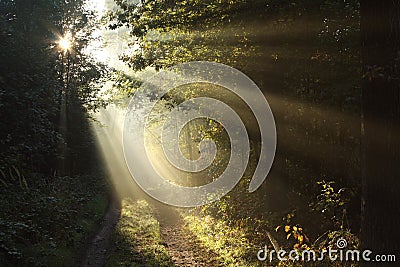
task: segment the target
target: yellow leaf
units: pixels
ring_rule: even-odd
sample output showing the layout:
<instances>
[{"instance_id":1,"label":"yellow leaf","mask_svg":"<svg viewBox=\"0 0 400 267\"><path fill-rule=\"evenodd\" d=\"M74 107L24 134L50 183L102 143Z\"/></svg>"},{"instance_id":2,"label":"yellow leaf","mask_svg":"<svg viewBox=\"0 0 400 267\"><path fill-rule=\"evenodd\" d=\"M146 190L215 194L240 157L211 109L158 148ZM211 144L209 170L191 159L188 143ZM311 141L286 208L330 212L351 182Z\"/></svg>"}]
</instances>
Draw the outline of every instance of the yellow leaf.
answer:
<instances>
[{"instance_id":1,"label":"yellow leaf","mask_svg":"<svg viewBox=\"0 0 400 267\"><path fill-rule=\"evenodd\" d=\"M291 235L290 232L287 236L287 239L289 239Z\"/></svg>"},{"instance_id":2,"label":"yellow leaf","mask_svg":"<svg viewBox=\"0 0 400 267\"><path fill-rule=\"evenodd\" d=\"M280 228L281 226L277 226L275 229L276 233Z\"/></svg>"},{"instance_id":3,"label":"yellow leaf","mask_svg":"<svg viewBox=\"0 0 400 267\"><path fill-rule=\"evenodd\" d=\"M287 225L285 227L285 232L289 232L290 231L290 227L291 226Z\"/></svg>"}]
</instances>

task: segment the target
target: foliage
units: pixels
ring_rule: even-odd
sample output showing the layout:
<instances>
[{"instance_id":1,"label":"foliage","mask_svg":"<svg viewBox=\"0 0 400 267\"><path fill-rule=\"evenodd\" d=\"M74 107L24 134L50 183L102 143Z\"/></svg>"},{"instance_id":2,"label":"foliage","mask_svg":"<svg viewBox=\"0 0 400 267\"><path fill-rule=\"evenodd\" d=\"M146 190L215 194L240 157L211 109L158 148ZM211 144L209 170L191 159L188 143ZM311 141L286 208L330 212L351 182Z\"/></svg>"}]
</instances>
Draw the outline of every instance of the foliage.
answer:
<instances>
[{"instance_id":1,"label":"foliage","mask_svg":"<svg viewBox=\"0 0 400 267\"><path fill-rule=\"evenodd\" d=\"M174 65L179 62L201 60L219 61L229 63L237 62L240 56L252 53L253 49L246 46L247 34L242 27L225 29L218 27L230 22L242 8L249 6L246 0L201 1L146 1L138 3L129 3L125 1L115 1L119 8L107 14L110 29L125 26L131 29L133 52L122 56L123 60L135 70L141 70L149 66L155 67L156 70ZM233 53L230 48L232 42L237 45Z\"/></svg>"},{"instance_id":2,"label":"foliage","mask_svg":"<svg viewBox=\"0 0 400 267\"><path fill-rule=\"evenodd\" d=\"M103 104L97 98L99 90L97 84L107 70L83 52L90 41L96 22L93 12L85 10L84 0L17 0L15 1L0 1L0 129L0 204L1 208L0 223L0 262L2 266L49 266L74 265L80 251L91 231L93 231L107 204L107 196L103 176L92 173L94 147L85 111L96 109ZM71 159L67 171L76 175L59 177L58 161L67 157ZM62 51L57 42L68 33L71 37L72 47L67 51ZM60 128L63 112L70 127L63 133ZM60 153L59 146L68 143L66 156ZM66 110L61 109L65 95Z\"/></svg>"},{"instance_id":3,"label":"foliage","mask_svg":"<svg viewBox=\"0 0 400 267\"><path fill-rule=\"evenodd\" d=\"M114 70L109 74L109 78L105 86L105 90L102 94L102 99L108 104L114 104L118 106L125 107L127 106L127 99L133 96L136 91L143 83L137 78L129 75L121 71Z\"/></svg>"},{"instance_id":4,"label":"foliage","mask_svg":"<svg viewBox=\"0 0 400 267\"><path fill-rule=\"evenodd\" d=\"M308 236L302 225L295 223L296 217L294 213L288 213L284 219L285 224L276 227L275 232L281 232L282 236L278 236L281 245L288 250L294 249L300 252L311 249L316 252L321 253L329 247L333 249L337 248L336 242L341 239L345 239L347 243L346 248L352 250L359 249L359 238L351 230L348 224L347 211L348 206L351 195L347 190L342 188L336 192L333 186L335 182L331 181L330 182L322 181L317 183L322 187L315 202L310 203L311 210L323 213L323 225L321 228L327 230L323 233L318 235L313 239ZM339 263L345 266L357 266L357 263ZM326 262L319 262L311 266L325 266ZM330 262L333 267L335 263ZM313 216L316 217L315 213Z\"/></svg>"},{"instance_id":5,"label":"foliage","mask_svg":"<svg viewBox=\"0 0 400 267\"><path fill-rule=\"evenodd\" d=\"M96 109L99 105L96 96L99 89L93 86L104 74L103 68L82 52L90 40L90 35L94 27L94 14L85 10L83 0L66 1L1 1L0 6L0 33L2 41L0 47L0 111L2 115L0 142L1 149L0 166L3 170L13 165L18 166L22 169L32 171L45 171L51 174L54 170L57 153L57 145L66 137L60 135L58 126L62 93L65 83L65 76L68 71L68 94L71 99L76 98L89 109ZM68 33L73 37L73 47L70 52L62 52L57 45L58 38ZM66 67L67 56L70 68Z\"/></svg>"},{"instance_id":6,"label":"foliage","mask_svg":"<svg viewBox=\"0 0 400 267\"><path fill-rule=\"evenodd\" d=\"M0 261L2 265L9 266L15 265L28 266L61 266L72 266L79 258L80 250L88 237L95 228L106 208L107 203L106 186L105 181L100 181L98 175L88 175L86 176L64 177L35 177L35 179L26 179L32 182L23 185L11 176L4 180L5 182L0 188L0 204L2 212L0 219Z\"/></svg>"},{"instance_id":7,"label":"foliage","mask_svg":"<svg viewBox=\"0 0 400 267\"><path fill-rule=\"evenodd\" d=\"M189 214L184 215L184 219L187 226L193 234L195 234L202 244L207 248L217 253L225 266L258 266L256 255L258 250L257 245L250 241L250 237L243 227L228 225L224 219L215 219L209 215L201 216L194 215L189 213Z\"/></svg>"},{"instance_id":8,"label":"foliage","mask_svg":"<svg viewBox=\"0 0 400 267\"><path fill-rule=\"evenodd\" d=\"M255 81L267 97L276 118L279 144L274 167L266 182L256 193L248 194L247 188L257 161L257 155L260 141L255 129L250 127L251 151L250 163L242 180L228 196L219 201L203 207L202 212L233 226L238 221L246 221L246 227L255 231L254 236L266 237L265 232L282 223L281 217L286 214L284 225L291 227L281 242L288 245L304 245L307 237L310 241L317 240L321 233L346 231L351 234L359 225L359 199L355 196L360 190L360 83L360 55L359 0L273 1L222 1L218 0L202 1L148 1L132 2L116 0L118 8L107 14L108 24L111 29L126 26L131 30L130 52L120 57L134 70L142 70L149 67L159 70L181 62L204 60L220 62L240 69ZM192 87L184 91L175 90L168 94L167 102L173 106L183 101L199 95ZM322 193L317 183L323 177L332 177L339 188L349 188L332 192L333 184L327 185ZM210 131L210 136L220 142L223 149L229 147L223 130ZM192 126L193 140L198 140L197 132L213 128L200 122ZM201 93L229 103L230 98L217 89L210 96L205 89ZM216 160L227 160L230 151L218 155ZM214 164L216 177L224 165ZM349 222L341 229L343 218ZM290 233L289 242L285 237Z\"/></svg>"}]
</instances>

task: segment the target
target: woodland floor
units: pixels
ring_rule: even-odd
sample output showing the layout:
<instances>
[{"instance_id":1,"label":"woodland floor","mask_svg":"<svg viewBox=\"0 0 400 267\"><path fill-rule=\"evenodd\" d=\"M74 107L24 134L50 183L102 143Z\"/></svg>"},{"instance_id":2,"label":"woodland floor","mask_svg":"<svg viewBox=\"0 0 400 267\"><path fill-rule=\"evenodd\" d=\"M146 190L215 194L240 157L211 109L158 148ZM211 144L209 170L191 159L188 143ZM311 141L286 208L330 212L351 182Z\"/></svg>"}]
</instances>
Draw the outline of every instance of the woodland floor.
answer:
<instances>
[{"instance_id":1,"label":"woodland floor","mask_svg":"<svg viewBox=\"0 0 400 267\"><path fill-rule=\"evenodd\" d=\"M86 254L80 266L104 266L106 259L106 251L110 248L111 238L113 234L121 214L121 207L119 201L113 200L110 204L104 216L101 224L97 232L90 241L87 249Z\"/></svg>"},{"instance_id":2,"label":"woodland floor","mask_svg":"<svg viewBox=\"0 0 400 267\"><path fill-rule=\"evenodd\" d=\"M114 200L110 205L97 232L89 243L87 249L86 254L80 266L112 266L116 265L123 266L225 266L216 253L202 246L200 241L194 236L186 226L179 213L176 209L150 200L140 200L137 202L131 199L126 199L121 202ZM156 220L157 230L160 238L157 240L158 246L162 246L162 248L153 249L152 253L164 253L167 255L161 260L150 260L147 258L157 258L157 255L148 256L148 251L152 250L153 241L150 236L155 232L149 229L145 229L142 231L135 231L135 227L142 228L146 228L146 223L142 221L147 215ZM121 242L117 236L116 232L120 230L119 225L127 222L126 219L132 222L138 222L136 226L128 222L130 229L127 231L134 231L134 235L129 236L129 242ZM139 213L130 213L130 217L124 218L124 211L129 212L129 208L141 201L146 203L145 208L138 206ZM142 214L143 210L147 210L150 213Z\"/></svg>"}]
</instances>

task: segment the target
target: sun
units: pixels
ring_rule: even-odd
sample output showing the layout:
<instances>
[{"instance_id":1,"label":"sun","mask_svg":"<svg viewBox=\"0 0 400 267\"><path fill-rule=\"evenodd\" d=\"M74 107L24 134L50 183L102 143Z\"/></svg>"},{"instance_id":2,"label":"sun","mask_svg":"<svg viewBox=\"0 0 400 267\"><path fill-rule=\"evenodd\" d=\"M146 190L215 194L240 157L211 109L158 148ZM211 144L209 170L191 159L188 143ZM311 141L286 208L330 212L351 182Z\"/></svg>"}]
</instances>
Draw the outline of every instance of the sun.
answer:
<instances>
[{"instance_id":1,"label":"sun","mask_svg":"<svg viewBox=\"0 0 400 267\"><path fill-rule=\"evenodd\" d=\"M67 32L64 36L60 36L60 37L57 42L59 48L60 48L65 51L69 51L72 47L72 36L70 32Z\"/></svg>"},{"instance_id":2,"label":"sun","mask_svg":"<svg viewBox=\"0 0 400 267\"><path fill-rule=\"evenodd\" d=\"M65 37L61 37L58 42L59 47L64 50L65 50L65 51L70 49L71 47L71 41L70 41L68 36L66 35Z\"/></svg>"}]
</instances>

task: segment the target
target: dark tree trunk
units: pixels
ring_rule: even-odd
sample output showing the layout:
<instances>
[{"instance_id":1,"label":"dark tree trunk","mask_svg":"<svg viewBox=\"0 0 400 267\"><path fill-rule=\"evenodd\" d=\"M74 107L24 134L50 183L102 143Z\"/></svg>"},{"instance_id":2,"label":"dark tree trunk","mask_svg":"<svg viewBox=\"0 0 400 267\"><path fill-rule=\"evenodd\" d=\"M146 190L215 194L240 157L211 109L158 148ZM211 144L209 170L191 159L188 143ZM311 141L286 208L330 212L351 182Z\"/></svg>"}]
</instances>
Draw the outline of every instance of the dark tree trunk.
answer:
<instances>
[{"instance_id":1,"label":"dark tree trunk","mask_svg":"<svg viewBox=\"0 0 400 267\"><path fill-rule=\"evenodd\" d=\"M362 32L364 77L363 82L363 125L362 129L363 153L363 160L362 225L361 234L362 248L368 248L376 254L396 254L397 262L400 261L400 150L400 82L399 78L400 60L399 54L400 34L400 1L376 0L363 0L361 4L361 28ZM387 266L399 266L393 263ZM376 266L374 262L370 266Z\"/></svg>"}]
</instances>

